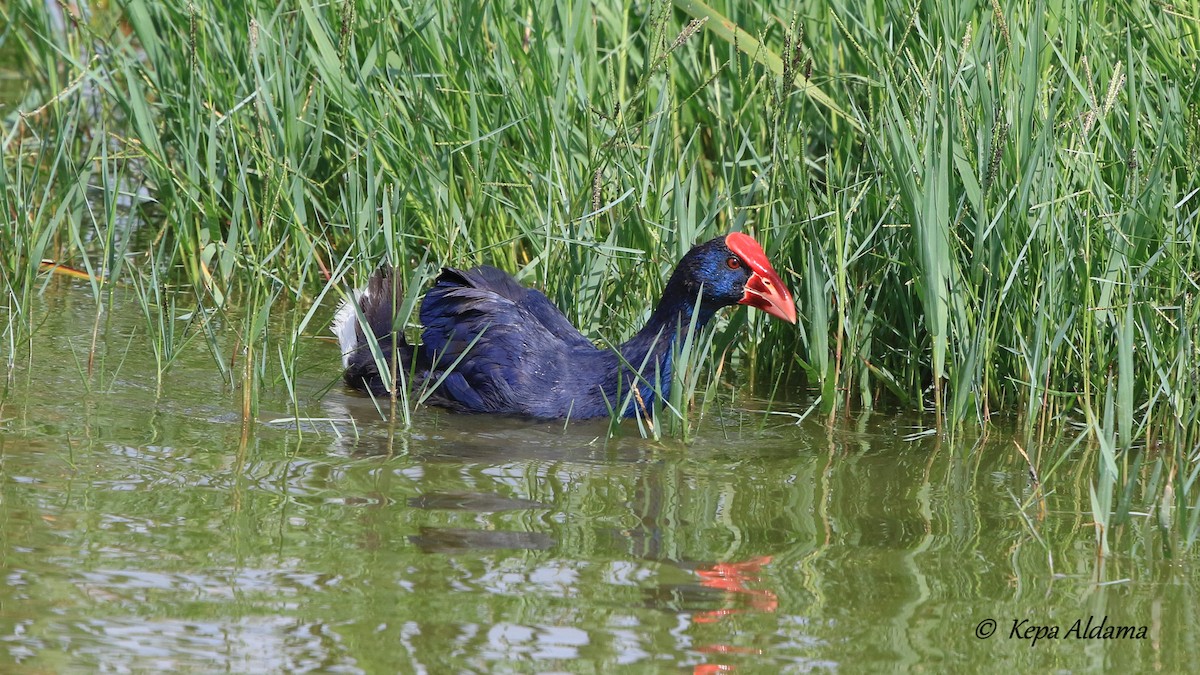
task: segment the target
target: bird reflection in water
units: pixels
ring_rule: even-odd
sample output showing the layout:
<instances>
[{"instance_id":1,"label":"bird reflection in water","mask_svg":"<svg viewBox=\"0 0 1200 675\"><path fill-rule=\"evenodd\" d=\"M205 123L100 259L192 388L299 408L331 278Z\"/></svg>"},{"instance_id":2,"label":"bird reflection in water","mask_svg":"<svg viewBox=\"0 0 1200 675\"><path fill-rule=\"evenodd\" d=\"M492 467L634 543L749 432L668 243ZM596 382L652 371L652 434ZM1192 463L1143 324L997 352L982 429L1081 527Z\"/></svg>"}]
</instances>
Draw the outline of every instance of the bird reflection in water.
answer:
<instances>
[{"instance_id":1,"label":"bird reflection in water","mask_svg":"<svg viewBox=\"0 0 1200 675\"><path fill-rule=\"evenodd\" d=\"M778 609L779 602L775 591L761 587L763 581L760 570L772 561L773 556L764 555L737 562L707 563L677 563L680 568L690 570L699 580L699 584L680 584L660 586L652 592L650 604L691 614L693 626L714 625L738 614L773 613ZM756 647L717 642L696 645L693 649L701 654L712 655L762 655L763 649ZM738 668L733 664L705 663L696 665L693 670L695 674L726 672L733 672Z\"/></svg>"}]
</instances>

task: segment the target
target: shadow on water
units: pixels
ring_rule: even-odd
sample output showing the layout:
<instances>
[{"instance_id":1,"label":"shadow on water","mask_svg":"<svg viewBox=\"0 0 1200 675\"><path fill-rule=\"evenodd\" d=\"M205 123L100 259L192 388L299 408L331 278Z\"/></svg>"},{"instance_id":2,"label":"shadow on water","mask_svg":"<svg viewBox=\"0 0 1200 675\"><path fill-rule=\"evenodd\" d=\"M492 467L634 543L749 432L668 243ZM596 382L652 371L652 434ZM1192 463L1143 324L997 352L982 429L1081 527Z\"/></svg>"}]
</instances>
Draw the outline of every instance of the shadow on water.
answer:
<instances>
[{"instance_id":1,"label":"shadow on water","mask_svg":"<svg viewBox=\"0 0 1200 675\"><path fill-rule=\"evenodd\" d=\"M878 414L832 426L728 409L706 420L695 443L653 442L630 435L606 440L606 424L563 424L418 411L413 430L395 436L370 401L327 386L338 377L336 347L314 340L303 343L297 391L314 393L293 410L285 392L264 387L261 416L348 420L296 430L263 423L242 435L239 390L222 383L203 349L179 357L158 396L137 323L113 308L93 381L84 386L79 364L95 313L84 293L54 287L46 292L54 310L38 330L34 352L14 375L0 410L0 512L3 522L0 659L4 669L103 670L590 671L617 669L770 672L788 670L925 666L1082 669L1156 664L1165 671L1186 669L1197 657L1195 565L1163 556L1149 518L1124 529L1109 560L1097 561L1088 507L1089 464L1066 465L1041 509L1025 462L1002 433L955 446L921 434L920 421ZM1064 639L1074 620L1145 627L1143 639ZM1018 620L1060 629L1059 638L1036 644L1011 630ZM997 635L980 640L975 629L988 618L998 623Z\"/></svg>"}]
</instances>

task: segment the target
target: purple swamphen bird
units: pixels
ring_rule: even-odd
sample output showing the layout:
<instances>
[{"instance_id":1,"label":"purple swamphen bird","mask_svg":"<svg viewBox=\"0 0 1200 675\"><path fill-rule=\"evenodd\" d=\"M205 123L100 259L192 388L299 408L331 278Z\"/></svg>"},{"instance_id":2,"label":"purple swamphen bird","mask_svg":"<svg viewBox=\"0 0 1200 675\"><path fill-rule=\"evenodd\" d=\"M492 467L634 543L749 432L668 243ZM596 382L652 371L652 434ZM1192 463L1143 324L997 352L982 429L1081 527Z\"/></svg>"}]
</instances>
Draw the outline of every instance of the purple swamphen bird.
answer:
<instances>
[{"instance_id":1,"label":"purple swamphen bird","mask_svg":"<svg viewBox=\"0 0 1200 675\"><path fill-rule=\"evenodd\" d=\"M504 414L548 419L605 417L618 410L628 418L653 402L657 383L664 396L669 396L672 347L694 322L698 331L720 308L737 304L751 305L792 324L798 320L794 301L758 243L747 234L733 233L693 247L678 264L645 328L615 350L598 348L577 330L542 292L520 286L512 277L495 267L481 266L464 271L445 267L419 306L423 344L408 345L401 327L394 327L397 294L392 269L379 269L355 300L389 368L394 368L417 384L437 385L428 402L460 412ZM343 350L344 380L350 387L379 396L388 392L353 305L341 306L332 326ZM628 396L635 386L638 397Z\"/></svg>"}]
</instances>

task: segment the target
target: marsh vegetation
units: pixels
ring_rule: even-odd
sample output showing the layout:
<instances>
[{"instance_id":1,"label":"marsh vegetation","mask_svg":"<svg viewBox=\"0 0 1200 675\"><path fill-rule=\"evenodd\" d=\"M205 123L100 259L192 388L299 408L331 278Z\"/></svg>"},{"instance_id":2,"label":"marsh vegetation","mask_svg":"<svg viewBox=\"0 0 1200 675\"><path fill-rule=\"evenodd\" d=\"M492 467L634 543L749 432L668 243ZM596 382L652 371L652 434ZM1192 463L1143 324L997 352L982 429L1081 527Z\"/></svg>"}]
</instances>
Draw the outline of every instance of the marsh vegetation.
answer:
<instances>
[{"instance_id":1,"label":"marsh vegetation","mask_svg":"<svg viewBox=\"0 0 1200 675\"><path fill-rule=\"evenodd\" d=\"M754 233L798 296L800 330L740 311L725 317L685 354L668 419L639 421L642 434L690 437L703 413L738 392L813 402L807 420L831 424L880 408L905 411L948 440L999 424L1019 430L1010 450L1023 458L1037 487L1022 504L1030 509L1076 460L1087 462L1097 547L1136 512L1156 520L1167 550L1190 547L1200 533L1200 235L1199 7L1122 2L1080 3L827 3L795 13L789 3L413 3L122 2L96 7L16 0L4 4L3 49L27 80L7 93L2 132L0 263L6 393L20 387L40 352L48 262L78 269L95 303L89 345L78 365L80 389L101 388L119 361L98 359L115 294L133 294L160 388L182 352L208 350L214 379L239 392L242 423L251 434L264 388L284 392L295 403L321 393L298 390L300 343L324 332L333 305L384 259L406 271L407 312L440 264L493 264L544 290L590 338L615 344L640 327L674 262L696 241L733 229ZM412 424L412 398L379 405L401 433Z\"/></svg>"}]
</instances>

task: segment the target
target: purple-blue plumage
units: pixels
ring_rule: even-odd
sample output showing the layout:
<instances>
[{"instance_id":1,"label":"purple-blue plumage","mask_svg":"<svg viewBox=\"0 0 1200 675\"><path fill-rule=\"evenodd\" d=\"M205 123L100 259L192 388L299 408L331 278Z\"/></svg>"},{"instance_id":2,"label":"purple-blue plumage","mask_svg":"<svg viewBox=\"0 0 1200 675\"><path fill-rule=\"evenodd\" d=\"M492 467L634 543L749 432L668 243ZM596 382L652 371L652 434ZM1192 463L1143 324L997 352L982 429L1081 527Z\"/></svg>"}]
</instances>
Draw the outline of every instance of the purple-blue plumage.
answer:
<instances>
[{"instance_id":1,"label":"purple-blue plumage","mask_svg":"<svg viewBox=\"0 0 1200 675\"><path fill-rule=\"evenodd\" d=\"M357 302L366 323L376 337L389 366L395 354L404 373L413 375L415 384L429 386L441 381L428 401L433 404L463 412L583 419L607 416L614 410L626 417L653 403L655 388L669 396L672 345L692 323L701 328L720 307L747 303L793 323L796 313L789 293L770 266L760 247L746 235L732 234L696 246L680 261L646 327L615 350L596 348L540 291L524 288L500 269L484 266L464 271L445 267L421 304L422 344L414 348L392 327L396 289L390 269L379 270ZM334 327L343 345L346 382L352 387L378 395L388 392L360 327L352 329L347 322L357 319L351 305L340 311ZM635 386L639 396L628 396Z\"/></svg>"}]
</instances>

